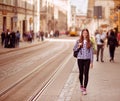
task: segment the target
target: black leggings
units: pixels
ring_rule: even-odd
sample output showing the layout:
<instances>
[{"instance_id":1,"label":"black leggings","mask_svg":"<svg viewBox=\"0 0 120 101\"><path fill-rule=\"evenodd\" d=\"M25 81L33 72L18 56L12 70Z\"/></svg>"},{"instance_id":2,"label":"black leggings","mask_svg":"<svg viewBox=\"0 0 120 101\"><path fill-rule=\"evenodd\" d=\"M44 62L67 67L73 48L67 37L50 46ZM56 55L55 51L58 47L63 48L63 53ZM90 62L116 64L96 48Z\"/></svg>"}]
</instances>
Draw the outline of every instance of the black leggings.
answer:
<instances>
[{"instance_id":1,"label":"black leggings","mask_svg":"<svg viewBox=\"0 0 120 101\"><path fill-rule=\"evenodd\" d=\"M82 59L78 59L77 61L79 69L79 78L81 86L83 86L85 89L87 87L89 74L90 60L91 59L85 59L87 60ZM84 80L83 79L84 77ZM84 85L83 83L84 82Z\"/></svg>"},{"instance_id":2,"label":"black leggings","mask_svg":"<svg viewBox=\"0 0 120 101\"><path fill-rule=\"evenodd\" d=\"M111 59L114 60L115 47L116 46L109 46L109 51Z\"/></svg>"}]
</instances>

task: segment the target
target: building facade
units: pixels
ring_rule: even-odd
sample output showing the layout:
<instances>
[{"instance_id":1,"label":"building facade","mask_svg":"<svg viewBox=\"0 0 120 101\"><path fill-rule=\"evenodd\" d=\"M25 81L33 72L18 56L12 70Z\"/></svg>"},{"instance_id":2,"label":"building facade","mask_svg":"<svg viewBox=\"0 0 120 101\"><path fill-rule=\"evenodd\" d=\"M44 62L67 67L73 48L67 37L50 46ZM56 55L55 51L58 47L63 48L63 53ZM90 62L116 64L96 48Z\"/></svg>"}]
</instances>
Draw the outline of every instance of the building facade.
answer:
<instances>
[{"instance_id":1,"label":"building facade","mask_svg":"<svg viewBox=\"0 0 120 101\"><path fill-rule=\"evenodd\" d=\"M28 31L33 30L35 32L37 32L39 30L40 26L39 20L40 18L40 0L0 0L0 32L4 31L8 29L11 31L15 31L19 30L21 34Z\"/></svg>"},{"instance_id":2,"label":"building facade","mask_svg":"<svg viewBox=\"0 0 120 101\"><path fill-rule=\"evenodd\" d=\"M67 29L67 12L66 8L65 10L63 6L67 4L67 0L66 1L58 0L41 0L41 4L40 8L41 10L40 17L41 31L42 29L45 33L46 32L50 33L51 29L53 31L57 30L62 31Z\"/></svg>"},{"instance_id":3,"label":"building facade","mask_svg":"<svg viewBox=\"0 0 120 101\"><path fill-rule=\"evenodd\" d=\"M118 26L118 27L120 26L119 21L118 17L119 19L117 12L118 14L118 10L116 13L114 9L116 8L116 6L120 4L120 0L89 0L88 7L88 16L87 16L89 20L88 27L89 25L89 28L94 35L95 30L98 29L103 29L108 30L112 28L114 28ZM101 6L102 8L102 15L101 13L102 17L99 19L97 19L94 15L94 9L95 11L94 7L96 6Z\"/></svg>"}]
</instances>

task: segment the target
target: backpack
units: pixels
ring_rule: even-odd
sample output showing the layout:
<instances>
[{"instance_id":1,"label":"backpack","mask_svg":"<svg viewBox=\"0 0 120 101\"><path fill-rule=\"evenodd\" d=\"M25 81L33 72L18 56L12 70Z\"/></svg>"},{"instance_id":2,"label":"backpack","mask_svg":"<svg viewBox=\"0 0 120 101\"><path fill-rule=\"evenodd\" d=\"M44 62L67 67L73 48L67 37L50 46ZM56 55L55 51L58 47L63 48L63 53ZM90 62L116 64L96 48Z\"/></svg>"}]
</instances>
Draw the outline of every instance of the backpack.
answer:
<instances>
[{"instance_id":1,"label":"backpack","mask_svg":"<svg viewBox=\"0 0 120 101\"><path fill-rule=\"evenodd\" d=\"M78 49L77 50L73 52L73 56L76 58L77 58L80 48Z\"/></svg>"}]
</instances>

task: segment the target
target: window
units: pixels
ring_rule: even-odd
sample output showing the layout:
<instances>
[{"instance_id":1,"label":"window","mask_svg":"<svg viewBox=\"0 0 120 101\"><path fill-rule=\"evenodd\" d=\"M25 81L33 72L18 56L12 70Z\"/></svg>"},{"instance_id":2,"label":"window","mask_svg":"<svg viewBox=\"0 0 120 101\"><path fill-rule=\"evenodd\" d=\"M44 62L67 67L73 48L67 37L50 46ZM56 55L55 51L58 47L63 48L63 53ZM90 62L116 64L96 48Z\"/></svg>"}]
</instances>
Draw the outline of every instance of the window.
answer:
<instances>
[{"instance_id":1,"label":"window","mask_svg":"<svg viewBox=\"0 0 120 101\"><path fill-rule=\"evenodd\" d=\"M11 5L11 0L6 0L6 4Z\"/></svg>"},{"instance_id":2,"label":"window","mask_svg":"<svg viewBox=\"0 0 120 101\"><path fill-rule=\"evenodd\" d=\"M18 3L18 7L20 7L25 8L25 2L27 1L23 0L19 0L17 1Z\"/></svg>"},{"instance_id":3,"label":"window","mask_svg":"<svg viewBox=\"0 0 120 101\"><path fill-rule=\"evenodd\" d=\"M3 3L3 0L0 0L0 3Z\"/></svg>"},{"instance_id":4,"label":"window","mask_svg":"<svg viewBox=\"0 0 120 101\"><path fill-rule=\"evenodd\" d=\"M21 7L21 2L23 1L19 0L18 1L18 7Z\"/></svg>"},{"instance_id":5,"label":"window","mask_svg":"<svg viewBox=\"0 0 120 101\"><path fill-rule=\"evenodd\" d=\"M15 0L8 0L11 1L11 5L14 6L15 5L17 1Z\"/></svg>"},{"instance_id":6,"label":"window","mask_svg":"<svg viewBox=\"0 0 120 101\"><path fill-rule=\"evenodd\" d=\"M3 0L3 3L6 4L7 2L6 1L8 0Z\"/></svg>"}]
</instances>

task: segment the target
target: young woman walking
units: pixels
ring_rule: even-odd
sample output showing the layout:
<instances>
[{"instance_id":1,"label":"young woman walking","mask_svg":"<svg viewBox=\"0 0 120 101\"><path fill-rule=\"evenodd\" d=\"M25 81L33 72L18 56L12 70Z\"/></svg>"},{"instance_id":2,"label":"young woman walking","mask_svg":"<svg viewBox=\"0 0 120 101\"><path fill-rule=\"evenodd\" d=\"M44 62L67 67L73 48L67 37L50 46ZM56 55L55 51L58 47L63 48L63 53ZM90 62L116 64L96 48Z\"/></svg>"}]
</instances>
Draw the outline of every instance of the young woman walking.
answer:
<instances>
[{"instance_id":1,"label":"young woman walking","mask_svg":"<svg viewBox=\"0 0 120 101\"><path fill-rule=\"evenodd\" d=\"M89 75L89 68L92 67L93 67L93 50L92 45L91 43L88 29L83 29L80 37L79 40L78 39L75 45L73 50L75 51L79 48L80 48L77 58L77 62L79 70L79 75L80 87L83 94L86 95L87 93L86 89L87 87Z\"/></svg>"}]
</instances>

